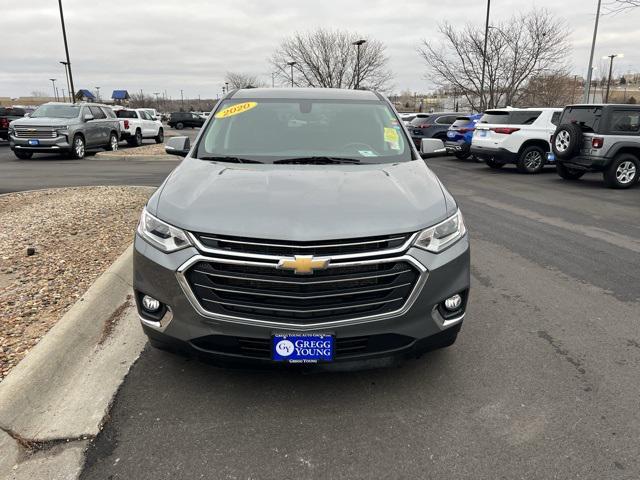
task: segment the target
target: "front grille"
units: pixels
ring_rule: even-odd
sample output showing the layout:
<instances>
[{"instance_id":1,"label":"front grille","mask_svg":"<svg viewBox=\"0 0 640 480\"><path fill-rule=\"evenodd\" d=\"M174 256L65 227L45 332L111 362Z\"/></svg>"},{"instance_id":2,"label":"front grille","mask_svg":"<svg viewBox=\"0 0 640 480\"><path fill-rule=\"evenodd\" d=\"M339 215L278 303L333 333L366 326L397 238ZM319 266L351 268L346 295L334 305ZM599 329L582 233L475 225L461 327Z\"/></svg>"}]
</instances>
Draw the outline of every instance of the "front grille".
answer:
<instances>
[{"instance_id":1,"label":"front grille","mask_svg":"<svg viewBox=\"0 0 640 480\"><path fill-rule=\"evenodd\" d=\"M220 335L211 335L192 340L192 344L199 349L213 353L223 353L263 359L271 359L271 339L265 338L236 337ZM380 353L395 350L407 346L413 342L413 338L397 334L379 334L370 336L335 338L334 359L344 359L361 355Z\"/></svg>"},{"instance_id":2,"label":"front grille","mask_svg":"<svg viewBox=\"0 0 640 480\"><path fill-rule=\"evenodd\" d=\"M364 252L370 253L397 248L405 244L412 234L402 234L352 239L306 242L293 242L273 240L247 239L247 238L205 234L200 233L195 235L204 247L227 251L254 254L291 256L296 254L301 255L329 256L355 254Z\"/></svg>"},{"instance_id":3,"label":"front grille","mask_svg":"<svg viewBox=\"0 0 640 480\"><path fill-rule=\"evenodd\" d=\"M413 265L403 260L357 265L335 265L325 270L316 271L313 275L302 276L288 270L278 270L271 263L263 266L230 264L212 259L197 262L185 271L185 277L200 306L206 311L266 321L284 322L302 325L391 312L400 309L407 301L419 277L419 273Z\"/></svg>"},{"instance_id":4,"label":"front grille","mask_svg":"<svg viewBox=\"0 0 640 480\"><path fill-rule=\"evenodd\" d=\"M56 138L57 134L55 128L46 126L30 127L23 127L15 126L15 136L19 138Z\"/></svg>"}]
</instances>

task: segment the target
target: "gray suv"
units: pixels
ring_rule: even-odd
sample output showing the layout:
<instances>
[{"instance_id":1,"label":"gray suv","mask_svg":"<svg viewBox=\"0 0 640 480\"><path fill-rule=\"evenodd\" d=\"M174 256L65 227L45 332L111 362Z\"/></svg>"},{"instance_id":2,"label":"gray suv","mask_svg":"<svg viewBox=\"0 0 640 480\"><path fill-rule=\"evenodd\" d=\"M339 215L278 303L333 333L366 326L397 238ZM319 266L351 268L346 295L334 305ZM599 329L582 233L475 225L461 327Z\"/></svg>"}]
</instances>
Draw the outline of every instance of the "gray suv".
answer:
<instances>
[{"instance_id":1,"label":"gray suv","mask_svg":"<svg viewBox=\"0 0 640 480\"><path fill-rule=\"evenodd\" d=\"M558 127L551 138L552 152L549 159L557 161L557 172L563 179L576 180L588 172L602 172L605 184L611 188L628 188L637 183L640 176L640 106L634 105L576 105L568 106L563 110Z\"/></svg>"},{"instance_id":2,"label":"gray suv","mask_svg":"<svg viewBox=\"0 0 640 480\"><path fill-rule=\"evenodd\" d=\"M44 104L34 111L29 117L13 121L9 126L9 135L10 147L19 159L30 159L34 153L59 153L65 156L69 155L78 159L83 159L88 149L104 148L108 150L117 150L120 137L120 126L118 120L110 107L96 104L77 104L52 102Z\"/></svg>"},{"instance_id":3,"label":"gray suv","mask_svg":"<svg viewBox=\"0 0 640 480\"><path fill-rule=\"evenodd\" d=\"M420 157L397 113L386 99L375 92L358 90L257 88L232 91L219 102L192 146L187 137L172 137L165 146L168 153L186 156L149 200L142 213L134 243L134 292L141 324L153 347L185 351L223 360L305 365L330 362L376 361L376 365L454 344L465 316L470 283L469 237L456 201Z\"/></svg>"}]
</instances>

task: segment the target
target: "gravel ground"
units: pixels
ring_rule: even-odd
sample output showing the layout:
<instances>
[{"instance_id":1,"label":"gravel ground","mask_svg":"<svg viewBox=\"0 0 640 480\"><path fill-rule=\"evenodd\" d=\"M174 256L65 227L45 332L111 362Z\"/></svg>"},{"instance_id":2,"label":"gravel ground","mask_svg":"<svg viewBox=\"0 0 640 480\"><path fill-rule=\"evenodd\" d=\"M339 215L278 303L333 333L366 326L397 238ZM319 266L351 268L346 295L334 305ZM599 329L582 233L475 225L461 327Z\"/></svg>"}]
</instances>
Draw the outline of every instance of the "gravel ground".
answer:
<instances>
[{"instance_id":1,"label":"gravel ground","mask_svg":"<svg viewBox=\"0 0 640 480\"><path fill-rule=\"evenodd\" d=\"M79 187L16 193L0 197L0 382L8 373L67 311L92 283L129 245L142 207L154 189L147 187Z\"/></svg>"}]
</instances>

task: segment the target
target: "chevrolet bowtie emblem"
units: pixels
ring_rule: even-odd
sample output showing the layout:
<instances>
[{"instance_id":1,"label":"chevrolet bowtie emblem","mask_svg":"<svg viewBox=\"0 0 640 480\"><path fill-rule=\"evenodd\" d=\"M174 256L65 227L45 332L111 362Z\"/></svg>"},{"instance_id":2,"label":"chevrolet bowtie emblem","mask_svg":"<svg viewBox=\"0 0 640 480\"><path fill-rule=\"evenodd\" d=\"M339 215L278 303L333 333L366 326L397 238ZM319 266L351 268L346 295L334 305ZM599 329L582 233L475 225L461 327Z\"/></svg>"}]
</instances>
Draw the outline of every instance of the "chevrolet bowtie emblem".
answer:
<instances>
[{"instance_id":1,"label":"chevrolet bowtie emblem","mask_svg":"<svg viewBox=\"0 0 640 480\"><path fill-rule=\"evenodd\" d=\"M316 270L326 269L331 261L327 258L315 258L311 255L297 255L293 258L284 258L280 260L277 267L280 269L293 270L295 274L312 274Z\"/></svg>"}]
</instances>

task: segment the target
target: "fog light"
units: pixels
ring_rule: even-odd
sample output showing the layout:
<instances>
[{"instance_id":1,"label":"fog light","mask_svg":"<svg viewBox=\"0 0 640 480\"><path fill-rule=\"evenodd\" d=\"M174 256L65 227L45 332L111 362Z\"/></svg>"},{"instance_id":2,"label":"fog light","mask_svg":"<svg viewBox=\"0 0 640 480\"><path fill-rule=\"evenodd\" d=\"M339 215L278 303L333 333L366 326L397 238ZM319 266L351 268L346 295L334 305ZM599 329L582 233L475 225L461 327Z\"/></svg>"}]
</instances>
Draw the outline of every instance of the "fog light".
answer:
<instances>
[{"instance_id":1,"label":"fog light","mask_svg":"<svg viewBox=\"0 0 640 480\"><path fill-rule=\"evenodd\" d=\"M444 303L446 309L450 311L454 311L458 310L461 306L462 302L462 298L460 294L456 294L446 299Z\"/></svg>"},{"instance_id":2,"label":"fog light","mask_svg":"<svg viewBox=\"0 0 640 480\"><path fill-rule=\"evenodd\" d=\"M142 299L142 305L145 310L152 313L156 312L160 309L161 305L160 301L154 298L147 295L144 295Z\"/></svg>"}]
</instances>

